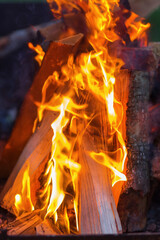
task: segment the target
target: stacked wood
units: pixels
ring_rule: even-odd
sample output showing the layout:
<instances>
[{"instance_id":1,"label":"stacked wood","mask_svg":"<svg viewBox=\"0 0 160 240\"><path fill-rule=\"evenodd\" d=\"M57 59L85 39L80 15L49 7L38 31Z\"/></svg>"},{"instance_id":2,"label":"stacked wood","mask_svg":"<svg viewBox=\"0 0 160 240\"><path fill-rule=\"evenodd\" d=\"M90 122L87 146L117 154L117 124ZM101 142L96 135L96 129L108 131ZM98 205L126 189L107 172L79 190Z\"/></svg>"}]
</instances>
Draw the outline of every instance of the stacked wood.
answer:
<instances>
[{"instance_id":1,"label":"stacked wood","mask_svg":"<svg viewBox=\"0 0 160 240\"><path fill-rule=\"evenodd\" d=\"M80 157L80 163L82 160L82 165L87 166L87 173L84 169L82 170L81 185L82 187L88 175L91 180L92 188L90 189L90 184L86 185L84 191L82 191L81 200L81 233L85 234L92 233L100 234L103 233L116 233L121 232L121 226L112 194L110 175L110 171L105 167L98 164L91 159L86 152L87 142L91 145L88 137L84 142L84 147L81 146ZM36 193L40 186L39 185L38 180L43 170L51 150L51 140L53 133L51 128L51 124L57 116L57 114L53 112L45 112L42 122L35 132L30 138L19 158L17 163L9 177L7 182L0 196L1 206L14 214L14 209L15 195L21 192L23 175L28 166L30 166L29 171L31 186L31 193L33 205L35 206L37 199ZM19 121L17 124L17 131L21 131L19 129L20 123L26 122L29 117L27 115L32 110L36 118L36 108L30 99L30 95L33 96L36 101L40 101L42 84L47 77L46 75L52 74L55 67L58 72L65 60L62 56L66 50L65 58L69 52L75 53L75 49L82 38L82 34L72 38L72 41L77 44L67 46L63 43L70 43L71 39L63 40L56 44L51 44L49 49L42 64L42 67L31 88L23 105L24 113L20 117ZM33 211L34 217L28 223L26 229L20 223L20 225L15 222L15 227L12 227L10 234L17 232L17 234L21 234L21 228L23 232L30 228L32 221L34 226L38 224L36 211ZM52 53L58 52L58 46L59 48L58 60L54 67L53 66L51 60ZM46 228L46 223L40 221L40 225L36 226L37 232L43 231L42 229ZM29 137L33 126L33 118L25 128L30 131ZM90 218L88 226L86 223L86 215ZM90 203L94 200L95 204L90 209ZM57 90L55 85L54 87L55 91ZM43 230L49 232L51 230ZM25 217L23 214L21 218ZM61 58L61 64L59 63ZM39 82L40 86L37 86ZM29 108L31 103L31 109ZM54 228L52 233L54 233Z\"/></svg>"},{"instance_id":2,"label":"stacked wood","mask_svg":"<svg viewBox=\"0 0 160 240\"><path fill-rule=\"evenodd\" d=\"M37 107L34 102L40 102L42 97L42 93L41 93L43 85L46 80L48 76L52 75L54 71L60 72L62 65L67 62L68 56L71 54L75 54L81 41L83 37L83 34L79 34L72 37L62 40L58 42L53 42L51 43L45 56L40 69L34 80L32 85L24 100L11 135L7 143L0 160L0 163L3 167L0 171L1 178L7 178L11 172L17 161L24 147L32 134L34 122L37 116ZM50 89L50 95L48 92L48 97L50 97L53 90L53 86Z\"/></svg>"},{"instance_id":3,"label":"stacked wood","mask_svg":"<svg viewBox=\"0 0 160 240\"><path fill-rule=\"evenodd\" d=\"M61 232L52 224L51 223L50 219L45 219L44 221L36 226L36 235L41 235L45 236L43 235L49 235L47 236L52 235L61 235Z\"/></svg>"},{"instance_id":4,"label":"stacked wood","mask_svg":"<svg viewBox=\"0 0 160 240\"><path fill-rule=\"evenodd\" d=\"M87 136L85 140L83 137L83 145L80 146L80 163L82 164L81 179L81 223L80 227L82 235L92 233L96 234L107 233L117 233L121 232L121 226L120 222L112 194L110 176L110 171L105 167L95 162L88 156L87 151L91 150L93 145L94 149L93 139ZM54 119L55 114L48 113L44 118L41 126L33 136L32 136L21 155L18 162L11 175L1 195L1 206L12 212L14 211L14 206L15 196L17 192L20 192L23 175L26 165L30 164L30 171L31 187L36 194L36 192L39 186L36 185L35 177L42 172L44 167L45 157L49 152L51 147L51 132L50 121ZM36 211L32 213L33 217L25 225L25 221L19 225L16 220L12 223L12 227L9 233L12 234L20 234L30 229L32 223L37 226L40 222L35 215L37 215ZM38 227L37 231L39 232L42 227L43 230L43 224ZM37 199L32 198L34 205ZM56 234L54 228L52 233ZM27 219L31 215L27 214ZM24 214L21 218L25 218ZM14 181L13 175L16 179ZM45 230L51 232L51 230Z\"/></svg>"}]
</instances>

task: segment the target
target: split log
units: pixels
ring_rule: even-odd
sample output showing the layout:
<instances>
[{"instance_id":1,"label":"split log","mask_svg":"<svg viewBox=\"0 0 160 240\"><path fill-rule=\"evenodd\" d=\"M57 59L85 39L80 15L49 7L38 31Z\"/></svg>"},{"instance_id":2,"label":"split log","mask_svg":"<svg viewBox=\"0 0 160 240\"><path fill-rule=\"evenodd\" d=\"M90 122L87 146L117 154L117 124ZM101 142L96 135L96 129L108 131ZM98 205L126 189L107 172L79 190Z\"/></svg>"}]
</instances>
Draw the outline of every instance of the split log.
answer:
<instances>
[{"instance_id":1,"label":"split log","mask_svg":"<svg viewBox=\"0 0 160 240\"><path fill-rule=\"evenodd\" d=\"M21 155L19 158L17 163L9 177L0 195L1 206L6 209L12 213L14 213L14 208L15 196L16 194L21 192L23 175L28 165L30 166L29 173L31 177L31 181L32 183L32 178L34 179L35 172L46 157L50 152L51 148L51 141L53 134L52 128L51 127L51 123L53 122L57 115L56 114L52 112L48 112L44 117L40 127L32 136L28 142ZM36 186L34 186L34 190L36 193ZM36 194L35 192L34 195Z\"/></svg>"},{"instance_id":2,"label":"split log","mask_svg":"<svg viewBox=\"0 0 160 240\"><path fill-rule=\"evenodd\" d=\"M147 199L147 195L150 189L149 161L149 138L148 115L149 89L149 72L133 71L130 76L129 91L129 96L128 103L126 127L127 127L126 138L128 154L127 171L126 170L127 181L124 185L118 206L118 211L122 222L123 232L129 232L140 231L145 227L146 221Z\"/></svg>"},{"instance_id":3,"label":"split log","mask_svg":"<svg viewBox=\"0 0 160 240\"><path fill-rule=\"evenodd\" d=\"M20 217L18 218L14 221L9 224L7 228L8 232L8 235L21 235L26 234L24 235L31 234L31 230L33 232L35 226L36 226L42 222L42 219L35 213L37 212L31 212L33 213L28 213L24 214Z\"/></svg>"},{"instance_id":4,"label":"split log","mask_svg":"<svg viewBox=\"0 0 160 240\"><path fill-rule=\"evenodd\" d=\"M50 21L50 22L42 24L37 26L26 28L27 29L18 30L7 36L1 37L0 40L0 59L5 57L16 50L20 49L20 48L26 44L31 41L37 41L39 37L40 36L46 40L47 41L54 41L60 39L60 38L63 33L63 38L66 37L70 36L70 33L67 31L70 27L72 30L72 34L75 33L75 34L81 32L86 33L87 29L83 14L79 13L77 14L70 14L64 15L63 19Z\"/></svg>"},{"instance_id":5,"label":"split log","mask_svg":"<svg viewBox=\"0 0 160 240\"><path fill-rule=\"evenodd\" d=\"M116 42L112 44L111 45L109 51L110 54L123 60L124 61L124 65L121 67L124 69L142 71L155 71L155 70L157 66L157 59L154 52L152 47L146 47L142 48L138 47L125 47L117 45L118 43Z\"/></svg>"},{"instance_id":6,"label":"split log","mask_svg":"<svg viewBox=\"0 0 160 240\"><path fill-rule=\"evenodd\" d=\"M44 83L48 77L48 76L52 75L54 71L60 72L62 65L66 63L69 55L71 54L75 54L81 41L83 37L83 34L80 34L64 39L59 42L53 42L51 43L42 63L40 70L36 76L30 89L26 96L21 108L14 127L11 135L8 141L1 157L0 162L1 166L0 171L1 178L7 178L11 172L17 161L24 147L32 134L33 125L37 115L37 107L34 102L35 101L40 102L42 97L41 91ZM53 88L50 88L51 93L53 90Z\"/></svg>"},{"instance_id":7,"label":"split log","mask_svg":"<svg viewBox=\"0 0 160 240\"><path fill-rule=\"evenodd\" d=\"M130 71L128 70L123 70L125 69L121 70L119 74L116 75L116 79L115 90L114 88L115 94L116 100L117 100L122 104L123 110L123 116L121 124L119 127L119 131L120 131L124 140L125 143L126 141L126 121L127 117L126 115L127 107L129 92L130 73ZM116 205L117 207L119 199L122 187L124 182L120 181L115 184L112 189L113 194ZM126 169L127 157L125 161L123 173L126 174Z\"/></svg>"},{"instance_id":8,"label":"split log","mask_svg":"<svg viewBox=\"0 0 160 240\"><path fill-rule=\"evenodd\" d=\"M95 151L94 140L88 133L83 136L82 142L80 146L80 153L79 157L81 166L81 173L80 180L81 178L80 199L80 230L81 234L114 234L122 232L121 225L112 193L112 190L110 176L110 171L104 166L96 162L88 155L88 151Z\"/></svg>"},{"instance_id":9,"label":"split log","mask_svg":"<svg viewBox=\"0 0 160 240\"><path fill-rule=\"evenodd\" d=\"M36 226L36 234L39 235L44 235L42 236L47 235L59 235L63 234L59 231L60 230L55 227L55 225L51 224L50 225L50 221L49 219L45 219L43 222Z\"/></svg>"}]
</instances>

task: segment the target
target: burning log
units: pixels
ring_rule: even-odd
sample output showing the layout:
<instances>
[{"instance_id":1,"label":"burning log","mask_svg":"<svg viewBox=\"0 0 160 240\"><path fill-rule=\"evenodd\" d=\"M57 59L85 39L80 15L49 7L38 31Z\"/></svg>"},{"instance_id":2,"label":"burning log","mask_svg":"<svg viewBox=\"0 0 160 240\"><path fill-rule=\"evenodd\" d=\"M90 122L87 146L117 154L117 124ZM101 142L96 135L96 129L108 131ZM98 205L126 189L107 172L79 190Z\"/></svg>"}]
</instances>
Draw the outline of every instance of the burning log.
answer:
<instances>
[{"instance_id":1,"label":"burning log","mask_svg":"<svg viewBox=\"0 0 160 240\"><path fill-rule=\"evenodd\" d=\"M42 236L47 235L61 235L61 233L54 225L50 223L49 219L45 219L44 221L36 226L36 234L39 235L44 235Z\"/></svg>"},{"instance_id":2,"label":"burning log","mask_svg":"<svg viewBox=\"0 0 160 240\"><path fill-rule=\"evenodd\" d=\"M155 73L158 66L160 57L159 50L159 43L153 43L148 46L150 47L145 48L145 52L143 52L143 47L139 52L138 56L145 56L144 58L149 62L143 67L143 57L140 62L142 63L138 65L140 59L139 57L135 57L137 60L137 67L135 66L139 71L132 70L130 78L129 95L127 114L127 120L126 124L127 136L126 136L128 152L128 156L127 171L126 173L128 181L124 186L122 192L118 206L118 209L122 223L123 231L127 232L140 231L145 227L146 221L148 203L149 199L148 194L150 191L150 171L149 166L152 165L152 174L158 166L158 160L156 153L153 161L150 160L151 156L149 153L149 143L152 144L153 143L154 133L152 133L152 129L156 128L158 125L158 118L153 114L157 112L156 107L151 110L148 109L149 105L149 95L153 89L153 82ZM146 57L146 52L149 55ZM134 50L130 51L133 53ZM139 68L141 65L142 69ZM146 69L147 64L148 66Z\"/></svg>"},{"instance_id":3,"label":"burning log","mask_svg":"<svg viewBox=\"0 0 160 240\"><path fill-rule=\"evenodd\" d=\"M118 46L117 43L112 43L109 50L110 54L123 60L124 61L124 65L122 67L123 69L127 69L132 71L136 70L137 71L155 71L155 70L157 67L157 61L158 59L157 55L156 50L159 50L157 44L151 45L148 47L128 47Z\"/></svg>"},{"instance_id":4,"label":"burning log","mask_svg":"<svg viewBox=\"0 0 160 240\"><path fill-rule=\"evenodd\" d=\"M8 231L8 235L20 235L25 234L25 235L29 233L33 232L34 227L38 225L42 221L40 217L34 212L30 213L24 214L22 216L18 218L14 221L9 224L7 229Z\"/></svg>"},{"instance_id":5,"label":"burning log","mask_svg":"<svg viewBox=\"0 0 160 240\"><path fill-rule=\"evenodd\" d=\"M80 217L81 225L80 223L81 229L81 234L114 234L122 232L121 225L117 211L112 193L112 189L110 175L110 170L96 162L88 155L88 151L95 151L94 138L91 138L89 134L85 134L87 135L83 137L81 146L80 147L80 163L82 168L81 175L81 197L80 206L81 212Z\"/></svg>"},{"instance_id":6,"label":"burning log","mask_svg":"<svg viewBox=\"0 0 160 240\"><path fill-rule=\"evenodd\" d=\"M135 71L131 73L130 79L129 92L129 96L127 114L127 130L126 134L127 140L128 158L126 175L128 180L124 186L118 205L118 209L123 226L123 232L130 231L128 232L138 231L142 230L145 226L146 218L147 194L150 188L149 161L149 140L148 117L149 87L149 73L147 72Z\"/></svg>"},{"instance_id":7,"label":"burning log","mask_svg":"<svg viewBox=\"0 0 160 240\"><path fill-rule=\"evenodd\" d=\"M80 14L71 14L65 15L63 19L51 21L37 26L33 26L26 29L18 30L7 36L1 37L0 40L0 59L5 57L16 50L17 50L29 42L38 40L39 36L47 41L54 41L60 39L60 37L63 33L63 38L71 35L70 34L70 33L66 31L71 28L72 28L72 34L75 33L83 32L86 33L86 30L84 18L83 14L79 13Z\"/></svg>"},{"instance_id":8,"label":"burning log","mask_svg":"<svg viewBox=\"0 0 160 240\"><path fill-rule=\"evenodd\" d=\"M30 165L30 174L32 175L36 170L40 164L45 158L50 151L51 147L52 130L50 126L53 120L57 116L53 113L48 113L44 119L43 120L40 127L32 136L23 151L19 158L17 163L9 177L7 181L3 190L0 195L0 201L4 201L0 204L5 208L6 208L13 213L14 213L12 206L14 206L16 192L19 192L21 185L23 177L24 171L27 167L29 163ZM16 178L17 178L17 180L13 189L13 191L9 191L12 185ZM9 195L5 198L4 198L6 194Z\"/></svg>"},{"instance_id":9,"label":"burning log","mask_svg":"<svg viewBox=\"0 0 160 240\"><path fill-rule=\"evenodd\" d=\"M47 52L45 56L41 67L33 82L33 83L27 95L26 96L21 108L17 119L11 135L1 157L0 161L3 166L3 170L1 167L0 173L2 178L7 178L11 172L17 161L24 147L32 134L33 127L37 114L37 107L34 102L41 102L41 93L43 85L46 80L48 76L52 75L55 70L60 71L62 65L67 62L68 57L71 53L75 54L81 41L83 37L83 34L79 34L74 36L64 39L58 42L53 42L51 43ZM52 92L53 88L49 91ZM47 96L50 97L50 94Z\"/></svg>"},{"instance_id":10,"label":"burning log","mask_svg":"<svg viewBox=\"0 0 160 240\"><path fill-rule=\"evenodd\" d=\"M118 8L118 1L115 6L106 1L98 4L91 0L89 6L86 1L70 5L67 1L62 5L66 11L70 10L84 11L87 25L92 30L87 37L88 42L92 48L91 52L84 51L75 58L73 56L76 45L65 48L62 41L56 45L52 43L44 59L38 78L36 78L23 106L27 115L31 108L34 113L32 117L36 117L38 111L38 120L43 122L29 140L33 125L34 119L29 120L28 128L29 132L22 144L29 139L28 143L24 149L1 195L1 205L18 216L25 211L32 212L38 211L43 220L51 217L54 223L62 233L78 232L77 213L80 204L80 233L116 233L121 232L121 226L114 201L118 202L119 192L115 190L113 199L111 188L118 182L127 180L124 174L124 167L127 154L125 144L125 134L127 139L128 155L127 174L128 182L125 186L123 196L126 194L129 198L125 204L127 210L133 195L140 192L145 198L149 188L148 165L148 137L147 120L148 114L147 110L149 91L149 74L141 71L133 71L130 75L129 96L127 113L123 114L123 106L125 110L126 95L116 91L124 80L117 84L116 77L121 71L124 62L117 56L124 54L122 50L114 55L108 53L111 45L118 42L121 34L117 35L115 28L116 22L112 19L114 10ZM128 20L129 33L133 33L131 40L140 46L141 41L145 47L144 32L150 25L143 25L141 36L137 36L137 29L141 29L142 25L136 26L131 24L132 19ZM82 165L80 192L81 196L79 206L77 200L78 174ZM74 208L74 217L76 223L71 230L69 216ZM54 63L52 57L59 53L56 48L58 45L63 46L63 53L60 49L60 56ZM132 223L132 228L137 229L126 213L127 224L127 231ZM54 84L51 88L48 75L52 75L54 69ZM56 0L58 8L55 12L61 14L62 6ZM61 56L66 49L67 64L63 65L65 61ZM94 134L94 140L86 133L89 128ZM134 60L134 54L140 52L130 49L129 53ZM76 36L73 42L78 44L82 37L78 35L78 41ZM127 130L124 134L125 127L123 120L127 118ZM146 65L141 64L141 70L146 70ZM150 57L150 51L143 49L142 53L146 52ZM37 113L33 101L34 100L38 107ZM52 128L54 132L51 145L51 136ZM25 116L19 123L26 121L27 117ZM123 22L123 31L127 29ZM124 50L125 59L128 52ZM53 113L45 112L52 109ZM78 129L85 123L82 130ZM143 201L144 205L144 210L147 202ZM40 92L42 87L42 101ZM133 215L136 213L133 206ZM101 21L100 27L97 19ZM132 65L129 69L135 69ZM122 38L119 42L124 42ZM134 194L129 194L133 190ZM123 102L119 101L119 97ZM78 150L77 142L80 150Z\"/></svg>"}]
</instances>

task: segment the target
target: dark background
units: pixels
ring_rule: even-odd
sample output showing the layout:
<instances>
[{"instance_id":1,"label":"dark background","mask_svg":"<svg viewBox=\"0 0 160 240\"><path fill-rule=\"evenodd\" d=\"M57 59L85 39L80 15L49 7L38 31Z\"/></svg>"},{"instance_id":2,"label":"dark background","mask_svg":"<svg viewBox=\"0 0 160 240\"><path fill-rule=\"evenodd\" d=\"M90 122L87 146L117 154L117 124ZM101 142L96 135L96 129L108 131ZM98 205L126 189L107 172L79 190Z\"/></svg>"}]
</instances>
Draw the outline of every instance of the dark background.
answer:
<instances>
[{"instance_id":1,"label":"dark background","mask_svg":"<svg viewBox=\"0 0 160 240\"><path fill-rule=\"evenodd\" d=\"M19 50L0 60L0 139L5 140L9 137L13 124L23 99L31 84L35 74L38 69L38 65L34 59L34 53L25 45ZM28 2L30 3L0 3L0 37L7 35L18 29L22 29L42 23L48 22L49 20L54 19L48 5L46 2L36 3Z\"/></svg>"}]
</instances>

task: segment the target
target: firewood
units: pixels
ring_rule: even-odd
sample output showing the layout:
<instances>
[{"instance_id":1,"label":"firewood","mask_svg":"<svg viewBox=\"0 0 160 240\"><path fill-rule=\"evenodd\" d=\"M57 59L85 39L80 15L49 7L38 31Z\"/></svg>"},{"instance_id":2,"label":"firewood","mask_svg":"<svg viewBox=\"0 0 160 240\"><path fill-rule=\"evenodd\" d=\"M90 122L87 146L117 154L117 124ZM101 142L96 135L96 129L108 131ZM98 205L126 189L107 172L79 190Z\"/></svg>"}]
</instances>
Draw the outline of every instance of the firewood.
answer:
<instances>
[{"instance_id":1,"label":"firewood","mask_svg":"<svg viewBox=\"0 0 160 240\"><path fill-rule=\"evenodd\" d=\"M51 147L51 141L53 134L53 130L52 132L51 125L52 121L56 118L56 114L52 112L48 112L44 117L40 127L32 136L28 142L22 153L19 158L17 163L9 177L0 195L1 206L5 208L9 211L13 213L14 213L14 209L15 196L16 194L21 192L23 175L25 170L29 163L30 168L29 171L31 178L35 173L37 169L50 151Z\"/></svg>"},{"instance_id":2,"label":"firewood","mask_svg":"<svg viewBox=\"0 0 160 240\"><path fill-rule=\"evenodd\" d=\"M110 171L104 166L96 162L88 155L88 151L95 151L94 139L88 134L85 134L82 140L80 147L80 153L79 157L81 166L81 173L80 177L81 181L80 196L80 230L81 234L115 234L121 232L121 225L112 194L112 190L110 176Z\"/></svg>"},{"instance_id":3,"label":"firewood","mask_svg":"<svg viewBox=\"0 0 160 240\"><path fill-rule=\"evenodd\" d=\"M45 219L43 222L36 226L36 234L39 235L44 235L42 236L47 235L61 235L61 232L52 224L50 224L50 220L49 219Z\"/></svg>"},{"instance_id":4,"label":"firewood","mask_svg":"<svg viewBox=\"0 0 160 240\"><path fill-rule=\"evenodd\" d=\"M0 162L3 167L0 171L1 178L7 178L11 172L17 161L24 147L32 134L33 125L37 115L37 107L34 102L36 101L39 102L41 101L41 93L43 85L48 76L52 75L54 71L60 71L62 65L67 62L68 56L71 54L75 54L81 41L83 37L83 34L80 34L73 36L60 41L61 42L53 42L51 43L42 63L40 70L36 76L30 89L26 96L21 108L14 127L11 135L8 141L1 157ZM53 88L50 89L53 91Z\"/></svg>"},{"instance_id":5,"label":"firewood","mask_svg":"<svg viewBox=\"0 0 160 240\"><path fill-rule=\"evenodd\" d=\"M29 27L25 29L18 30L14 32L7 36L1 37L0 40L0 59L7 56L14 51L19 49L26 44L31 41L34 41L38 39L38 35L40 35L47 41L54 41L59 39L62 34L63 34L63 38L71 35L68 31L67 33L68 28L72 28L72 34L82 32L86 33L87 29L83 14L79 13L80 14L70 14L64 15L63 19L50 21L51 22L41 24L41 25Z\"/></svg>"},{"instance_id":6,"label":"firewood","mask_svg":"<svg viewBox=\"0 0 160 240\"><path fill-rule=\"evenodd\" d=\"M118 206L118 211L120 215L121 220L124 233L125 231L129 232L138 231L142 230L145 226L146 222L146 216L148 198L148 194L150 190L150 180L149 165L151 165L152 175L158 165L157 151L155 149L155 158L150 162L149 147L149 140L152 145L152 143L154 136L152 129L158 125L157 119L154 115L154 108L152 108L152 111L149 111L149 95L153 88L153 77L158 67L159 60L160 58L159 43L154 43L149 45L149 47L145 50L152 52L152 56L154 56L154 63L151 68L148 69L148 72L136 71L131 72L129 92L129 97L127 115L127 139L126 139L128 151L127 176L128 181L124 185ZM150 63L150 56L148 59ZM158 174L158 168L157 171Z\"/></svg>"},{"instance_id":7,"label":"firewood","mask_svg":"<svg viewBox=\"0 0 160 240\"><path fill-rule=\"evenodd\" d=\"M124 65L121 67L124 69L142 71L155 71L155 69L157 66L157 59L154 52L152 47L151 46L147 47L125 47L116 45L119 44L115 42L115 43L112 44L109 50L110 54L117 57L122 59L124 61Z\"/></svg>"},{"instance_id":8,"label":"firewood","mask_svg":"<svg viewBox=\"0 0 160 240\"><path fill-rule=\"evenodd\" d=\"M81 233L116 233L121 232L121 225L118 217L116 208L112 194L110 176L110 171L103 166L97 163L93 160L87 155L87 151L92 149L92 144L93 139L88 138L83 138L83 142L81 146L80 155L80 162L82 166L81 183L82 188L81 189ZM30 166L30 177L34 176L36 171L38 167L50 150L51 146L48 141L52 138L50 123L55 117L55 113L47 113L42 122L40 127L31 138L25 148L21 155L17 164L8 180L6 185L1 195L1 199L3 198L1 205L9 211L13 213L14 205L14 201L16 193L20 191L24 170L28 162ZM12 228L12 231L19 231L19 224L17 228ZM88 178L89 183L87 186L86 182ZM89 217L89 221L85 220ZM13 177L16 178L14 182ZM8 188L10 190L7 192Z\"/></svg>"},{"instance_id":9,"label":"firewood","mask_svg":"<svg viewBox=\"0 0 160 240\"><path fill-rule=\"evenodd\" d=\"M36 211L31 213L26 213L25 215L25 213L14 221L9 224L7 228L8 232L8 235L20 235L30 233L30 230L34 228L36 226L42 222L42 219L37 215Z\"/></svg>"},{"instance_id":10,"label":"firewood","mask_svg":"<svg viewBox=\"0 0 160 240\"><path fill-rule=\"evenodd\" d=\"M116 75L115 94L117 100L122 103L123 109L123 116L122 120L121 125L119 128L119 130L122 134L124 141L126 141L126 123L127 115L126 117L127 106L129 94L129 87L130 75L130 71L128 70L124 70L124 69L119 72L121 73ZM122 187L124 182L122 181L120 181L115 184L112 189L113 194L116 205L117 206ZM126 168L127 158L125 161L123 173L126 174Z\"/></svg>"},{"instance_id":11,"label":"firewood","mask_svg":"<svg viewBox=\"0 0 160 240\"><path fill-rule=\"evenodd\" d=\"M126 127L127 127L126 138L128 154L127 171L126 170L127 181L123 187L122 194L119 201L118 208L119 213L123 224L122 225L124 232L140 231L145 227L146 219L146 213L147 195L150 189L149 161L149 139L148 116L149 87L149 73L140 71L133 71L131 74L129 84L129 96L128 103Z\"/></svg>"},{"instance_id":12,"label":"firewood","mask_svg":"<svg viewBox=\"0 0 160 240\"><path fill-rule=\"evenodd\" d=\"M44 26L45 26L47 32L48 30L48 28L53 31L55 35L55 39L59 39L58 38L62 31L61 29L65 28L64 27L62 20L57 20L59 21L53 21L48 23L44 25L37 26L35 28L31 27L30 27L26 29L18 30L7 36L1 37L0 40L0 58L6 57L8 55L21 47L26 44L30 41L36 40L38 31L40 31L41 33L41 29L42 27L42 33L44 33Z\"/></svg>"}]
</instances>

